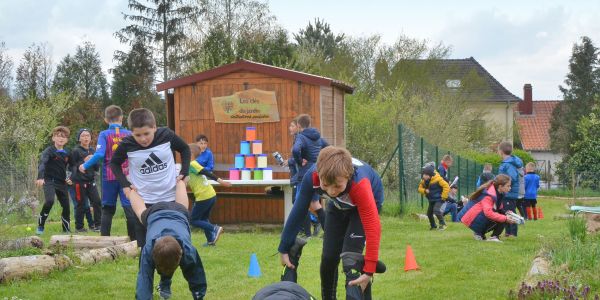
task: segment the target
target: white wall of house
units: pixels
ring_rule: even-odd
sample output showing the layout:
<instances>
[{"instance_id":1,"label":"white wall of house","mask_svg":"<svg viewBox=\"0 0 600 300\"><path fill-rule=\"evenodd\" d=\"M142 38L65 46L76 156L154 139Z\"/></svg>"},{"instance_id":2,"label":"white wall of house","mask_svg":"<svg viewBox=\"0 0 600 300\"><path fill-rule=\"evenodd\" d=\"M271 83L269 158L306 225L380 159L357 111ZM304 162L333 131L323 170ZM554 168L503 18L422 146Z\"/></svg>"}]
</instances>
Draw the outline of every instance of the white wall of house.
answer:
<instances>
[{"instance_id":1,"label":"white wall of house","mask_svg":"<svg viewBox=\"0 0 600 300\"><path fill-rule=\"evenodd\" d=\"M507 134L506 140L511 141L513 140L513 129L514 113L513 107L517 105L517 103L510 103L507 111L507 103L495 102L489 102L479 102L478 106L484 109L487 113L485 116L485 121L491 122L496 124L502 130L502 134L503 138ZM507 112L508 114L508 125L507 122Z\"/></svg>"},{"instance_id":2,"label":"white wall of house","mask_svg":"<svg viewBox=\"0 0 600 300\"><path fill-rule=\"evenodd\" d=\"M563 156L560 154L554 153L547 151L530 151L531 155L535 160L539 161L543 161L547 164L550 163L550 169L553 180L555 182L559 179L554 176L556 169L556 164L560 162L561 161ZM542 166L538 166L538 168L540 167Z\"/></svg>"}]
</instances>

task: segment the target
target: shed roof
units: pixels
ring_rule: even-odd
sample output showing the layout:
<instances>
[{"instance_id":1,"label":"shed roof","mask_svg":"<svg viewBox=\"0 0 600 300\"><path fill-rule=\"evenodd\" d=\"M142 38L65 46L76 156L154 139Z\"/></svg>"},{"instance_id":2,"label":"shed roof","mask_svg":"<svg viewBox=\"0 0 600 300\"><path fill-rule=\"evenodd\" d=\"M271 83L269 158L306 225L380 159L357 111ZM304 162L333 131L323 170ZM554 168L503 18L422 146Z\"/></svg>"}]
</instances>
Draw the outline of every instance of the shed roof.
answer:
<instances>
[{"instance_id":1,"label":"shed roof","mask_svg":"<svg viewBox=\"0 0 600 300\"><path fill-rule=\"evenodd\" d=\"M339 88L348 93L353 93L354 87L335 79L306 73L273 66L242 59L230 64L225 65L188 76L182 77L165 82L156 85L157 91L163 91L172 88L179 87L214 78L238 71L247 71L265 74L310 84L322 86L334 86Z\"/></svg>"}]
</instances>

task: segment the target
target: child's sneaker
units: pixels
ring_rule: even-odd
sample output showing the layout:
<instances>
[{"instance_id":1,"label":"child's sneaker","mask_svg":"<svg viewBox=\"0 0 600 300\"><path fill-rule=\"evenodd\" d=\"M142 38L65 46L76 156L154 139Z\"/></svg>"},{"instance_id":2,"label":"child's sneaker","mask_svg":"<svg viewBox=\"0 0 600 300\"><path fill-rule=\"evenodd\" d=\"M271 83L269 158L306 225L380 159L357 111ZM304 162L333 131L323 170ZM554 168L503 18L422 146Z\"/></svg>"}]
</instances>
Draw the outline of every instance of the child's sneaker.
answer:
<instances>
[{"instance_id":1,"label":"child's sneaker","mask_svg":"<svg viewBox=\"0 0 600 300\"><path fill-rule=\"evenodd\" d=\"M36 232L37 235L40 235L44 233L44 227L42 226L38 226Z\"/></svg>"},{"instance_id":2,"label":"child's sneaker","mask_svg":"<svg viewBox=\"0 0 600 300\"><path fill-rule=\"evenodd\" d=\"M447 229L447 225L443 224L445 225L440 225L438 229L440 231L445 231L443 230Z\"/></svg>"},{"instance_id":3,"label":"child's sneaker","mask_svg":"<svg viewBox=\"0 0 600 300\"><path fill-rule=\"evenodd\" d=\"M431 227L430 230L435 230L439 227L435 226L437 227Z\"/></svg>"},{"instance_id":4,"label":"child's sneaker","mask_svg":"<svg viewBox=\"0 0 600 300\"><path fill-rule=\"evenodd\" d=\"M223 227L219 226L216 226L215 229L214 234L213 232L214 238L212 242L209 242L209 244L214 245L216 245L216 243L218 240L220 236L223 232Z\"/></svg>"},{"instance_id":5,"label":"child's sneaker","mask_svg":"<svg viewBox=\"0 0 600 300\"><path fill-rule=\"evenodd\" d=\"M491 242L497 242L502 243L501 239L500 241L498 237L494 236L493 236L491 237L486 241Z\"/></svg>"},{"instance_id":6,"label":"child's sneaker","mask_svg":"<svg viewBox=\"0 0 600 300\"><path fill-rule=\"evenodd\" d=\"M83 228L79 228L81 229L76 229L76 232L79 233L86 233L88 232L87 229Z\"/></svg>"},{"instance_id":7,"label":"child's sneaker","mask_svg":"<svg viewBox=\"0 0 600 300\"><path fill-rule=\"evenodd\" d=\"M473 235L475 236L473 236L475 240L480 241L484 240L484 239L481 235L475 234Z\"/></svg>"},{"instance_id":8,"label":"child's sneaker","mask_svg":"<svg viewBox=\"0 0 600 300\"><path fill-rule=\"evenodd\" d=\"M160 299L169 299L171 296L171 291L169 286L163 285L162 288L160 282L156 289L159 293Z\"/></svg>"}]
</instances>

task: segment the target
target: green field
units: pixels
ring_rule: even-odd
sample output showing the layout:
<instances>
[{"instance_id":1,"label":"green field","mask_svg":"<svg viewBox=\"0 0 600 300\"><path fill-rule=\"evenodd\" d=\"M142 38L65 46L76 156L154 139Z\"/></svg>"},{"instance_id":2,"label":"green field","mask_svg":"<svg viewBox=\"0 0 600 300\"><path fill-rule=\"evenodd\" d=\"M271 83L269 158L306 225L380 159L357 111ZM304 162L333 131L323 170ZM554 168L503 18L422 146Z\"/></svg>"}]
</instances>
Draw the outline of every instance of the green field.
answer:
<instances>
[{"instance_id":1,"label":"green field","mask_svg":"<svg viewBox=\"0 0 600 300\"><path fill-rule=\"evenodd\" d=\"M506 299L509 289L514 289L520 284L531 265L532 260L545 242L550 239L555 240L568 236L567 221L553 219L553 215L566 213L565 202L560 200L543 200L539 203L544 209L545 219L527 223L519 228L519 238L506 240L502 243L480 242L473 240L471 231L460 223L451 223L446 231L430 231L427 221L417 221L411 217L399 218L386 215L382 217L383 232L379 257L387 264L388 273L376 276L373 288L374 299ZM226 232L216 247L200 247L205 241L202 232L193 232L193 242L198 248L207 274L208 288L206 299L251 299L255 292L264 286L277 281L281 270L277 248L280 230L264 231L258 229L253 232L238 233ZM134 297L137 267L137 258L125 258L117 261L82 267L77 266L63 271L56 271L47 276L37 276L30 279L0 285L0 299L15 297L26 299L130 299ZM322 239L314 237L304 249L299 272L299 283L315 296L320 297L319 264ZM177 271L173 281L173 299L189 299L190 295L181 273ZM403 272L406 245L411 245L421 271ZM246 274L251 253L257 253L262 273L261 278L248 278ZM17 237L26 235L26 225L12 227L5 235ZM47 241L52 234L59 234L59 223L53 223L47 227L43 238ZM114 220L113 234L125 234L124 220L120 218ZM338 288L338 298L344 299L341 282ZM54 207L53 216L58 211Z\"/></svg>"}]
</instances>

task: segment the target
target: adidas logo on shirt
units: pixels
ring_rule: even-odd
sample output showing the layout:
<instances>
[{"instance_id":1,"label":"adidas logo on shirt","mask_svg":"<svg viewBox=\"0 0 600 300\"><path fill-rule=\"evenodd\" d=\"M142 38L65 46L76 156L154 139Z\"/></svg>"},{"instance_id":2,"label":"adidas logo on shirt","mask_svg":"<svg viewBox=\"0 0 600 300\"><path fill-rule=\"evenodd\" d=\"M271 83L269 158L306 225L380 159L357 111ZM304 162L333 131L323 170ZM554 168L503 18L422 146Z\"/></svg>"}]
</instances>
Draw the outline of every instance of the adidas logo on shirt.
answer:
<instances>
[{"instance_id":1,"label":"adidas logo on shirt","mask_svg":"<svg viewBox=\"0 0 600 300\"><path fill-rule=\"evenodd\" d=\"M153 153L151 153L147 159L146 159L144 164L141 166L140 171L141 174L151 174L159 172L167 168L167 163L164 162Z\"/></svg>"}]
</instances>

